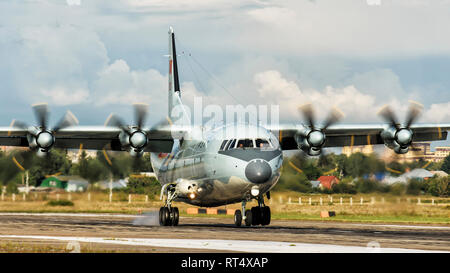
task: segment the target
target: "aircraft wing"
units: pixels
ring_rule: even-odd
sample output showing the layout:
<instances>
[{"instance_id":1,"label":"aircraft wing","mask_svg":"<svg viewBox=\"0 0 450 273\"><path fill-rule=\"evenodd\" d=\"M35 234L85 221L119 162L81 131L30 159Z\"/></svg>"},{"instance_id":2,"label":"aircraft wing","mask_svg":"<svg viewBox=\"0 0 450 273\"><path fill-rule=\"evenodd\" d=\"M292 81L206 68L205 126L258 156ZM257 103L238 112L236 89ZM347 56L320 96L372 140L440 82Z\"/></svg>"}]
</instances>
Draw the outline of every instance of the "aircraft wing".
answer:
<instances>
[{"instance_id":1,"label":"aircraft wing","mask_svg":"<svg viewBox=\"0 0 450 273\"><path fill-rule=\"evenodd\" d=\"M104 149L108 150L123 151L119 138L120 128L105 126L72 126L54 132L55 140L54 148L71 149L77 149L81 148L85 149L100 150ZM174 127L162 126L161 127L149 129L144 129L148 137L148 143L144 150L147 152L170 152L172 148L174 132ZM0 146L12 146L27 147L29 146L27 138L28 130L9 127L0 127ZM180 130L176 132L182 133Z\"/></svg>"},{"instance_id":2,"label":"aircraft wing","mask_svg":"<svg viewBox=\"0 0 450 273\"><path fill-rule=\"evenodd\" d=\"M337 147L359 145L364 145L385 144L380 134L385 129L390 126L387 124L336 124L328 127L324 132L326 136L326 141L323 147ZM422 141L429 141L446 140L448 132L450 129L450 124L446 123L447 124L413 124L410 128L413 132L413 142ZM291 150L298 149L298 146L295 140L296 133L308 126L301 124L292 124L290 125L282 125L274 127L268 129L278 136L279 141L283 150Z\"/></svg>"}]
</instances>

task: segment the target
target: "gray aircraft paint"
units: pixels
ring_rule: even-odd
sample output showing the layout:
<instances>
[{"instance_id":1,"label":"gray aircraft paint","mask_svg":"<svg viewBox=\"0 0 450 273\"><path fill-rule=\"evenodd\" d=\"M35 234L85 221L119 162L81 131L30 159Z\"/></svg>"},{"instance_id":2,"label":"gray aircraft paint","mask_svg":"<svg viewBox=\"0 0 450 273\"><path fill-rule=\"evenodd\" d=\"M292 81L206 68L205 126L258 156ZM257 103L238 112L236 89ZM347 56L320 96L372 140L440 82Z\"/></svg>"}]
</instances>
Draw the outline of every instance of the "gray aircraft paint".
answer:
<instances>
[{"instance_id":1,"label":"gray aircraft paint","mask_svg":"<svg viewBox=\"0 0 450 273\"><path fill-rule=\"evenodd\" d=\"M179 141L175 142L172 153L163 155L155 153L151 153L151 159L154 170L162 186L175 182L178 195L176 200L199 206L209 207L235 203L250 198L250 190L255 186L259 187L260 196L270 190L277 182L280 176L280 170L283 160L281 149L276 137L269 131L260 126L232 124L212 130L201 135L207 136L200 139L183 140L181 146ZM245 174L245 170L250 161L260 159L267 162L271 169L271 176L265 183L253 183L248 180ZM221 145L224 140L235 139L256 139L258 138L270 140L274 147L268 149L250 148L237 148L223 152L219 151ZM188 198L191 193L196 194L194 199Z\"/></svg>"}]
</instances>

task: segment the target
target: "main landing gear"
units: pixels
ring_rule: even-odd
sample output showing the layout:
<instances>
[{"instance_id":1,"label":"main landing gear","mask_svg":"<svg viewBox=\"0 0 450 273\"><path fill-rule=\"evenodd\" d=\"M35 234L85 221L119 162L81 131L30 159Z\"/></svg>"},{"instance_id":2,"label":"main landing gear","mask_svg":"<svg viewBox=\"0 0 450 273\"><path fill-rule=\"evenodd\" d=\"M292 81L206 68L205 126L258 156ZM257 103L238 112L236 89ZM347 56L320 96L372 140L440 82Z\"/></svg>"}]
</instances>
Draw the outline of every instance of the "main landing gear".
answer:
<instances>
[{"instance_id":1,"label":"main landing gear","mask_svg":"<svg viewBox=\"0 0 450 273\"><path fill-rule=\"evenodd\" d=\"M159 220L160 226L177 226L179 222L179 209L176 207L172 207L172 202L176 197L175 187L169 187L167 190L167 198L165 202L165 206L160 208L159 215Z\"/></svg>"},{"instance_id":2,"label":"main landing gear","mask_svg":"<svg viewBox=\"0 0 450 273\"><path fill-rule=\"evenodd\" d=\"M179 211L177 207L161 207L159 213L159 222L161 226L177 226L179 222Z\"/></svg>"},{"instance_id":3,"label":"main landing gear","mask_svg":"<svg viewBox=\"0 0 450 273\"><path fill-rule=\"evenodd\" d=\"M242 201L242 214L240 209L235 211L234 220L236 226L241 227L243 219L246 226L269 225L271 220L271 214L270 207L264 205L264 198L261 196L257 198L258 202L258 206L250 208L252 210L246 210L245 205L246 207L247 200Z\"/></svg>"}]
</instances>

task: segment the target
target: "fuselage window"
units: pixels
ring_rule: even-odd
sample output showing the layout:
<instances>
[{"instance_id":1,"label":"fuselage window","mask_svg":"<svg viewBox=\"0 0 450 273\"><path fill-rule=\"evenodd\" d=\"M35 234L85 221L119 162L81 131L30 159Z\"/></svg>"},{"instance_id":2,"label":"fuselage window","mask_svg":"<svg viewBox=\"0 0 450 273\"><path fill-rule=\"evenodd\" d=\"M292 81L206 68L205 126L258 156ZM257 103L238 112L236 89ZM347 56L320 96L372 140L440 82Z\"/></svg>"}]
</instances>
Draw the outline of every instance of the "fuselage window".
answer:
<instances>
[{"instance_id":1,"label":"fuselage window","mask_svg":"<svg viewBox=\"0 0 450 273\"><path fill-rule=\"evenodd\" d=\"M252 148L254 147L253 143L253 139L240 139L238 142L237 148Z\"/></svg>"},{"instance_id":2,"label":"fuselage window","mask_svg":"<svg viewBox=\"0 0 450 273\"><path fill-rule=\"evenodd\" d=\"M221 145L219 150L221 151L225 149L225 145L227 144L228 140L224 140Z\"/></svg>"},{"instance_id":3,"label":"fuselage window","mask_svg":"<svg viewBox=\"0 0 450 273\"><path fill-rule=\"evenodd\" d=\"M255 140L256 144L256 147L259 148L271 148L271 145L268 140L262 139L257 139Z\"/></svg>"}]
</instances>

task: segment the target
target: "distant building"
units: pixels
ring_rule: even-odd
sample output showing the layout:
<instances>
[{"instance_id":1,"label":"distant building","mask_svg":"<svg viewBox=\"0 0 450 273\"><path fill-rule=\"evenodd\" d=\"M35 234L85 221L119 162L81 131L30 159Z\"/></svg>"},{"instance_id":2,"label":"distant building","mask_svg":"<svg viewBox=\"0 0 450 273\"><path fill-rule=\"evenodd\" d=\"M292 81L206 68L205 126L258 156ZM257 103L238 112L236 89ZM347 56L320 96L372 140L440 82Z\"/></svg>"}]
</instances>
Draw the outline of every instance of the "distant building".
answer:
<instances>
[{"instance_id":1,"label":"distant building","mask_svg":"<svg viewBox=\"0 0 450 273\"><path fill-rule=\"evenodd\" d=\"M30 191L34 191L35 187L34 186L30 186L26 187L28 186L24 184L18 184L17 187L18 192L21 193L28 193Z\"/></svg>"},{"instance_id":2,"label":"distant building","mask_svg":"<svg viewBox=\"0 0 450 273\"><path fill-rule=\"evenodd\" d=\"M370 154L374 152L373 147L373 145L360 145L356 146L344 146L342 149L342 154L345 154L346 156L350 156L351 154L359 152L365 154Z\"/></svg>"},{"instance_id":3,"label":"distant building","mask_svg":"<svg viewBox=\"0 0 450 273\"><path fill-rule=\"evenodd\" d=\"M434 174L428 170L424 169L417 168L409 172L405 172L405 173L397 177L391 176L387 176L381 181L386 184L391 184L399 182L400 183L406 183L411 179L427 180L428 179L434 176Z\"/></svg>"},{"instance_id":4,"label":"distant building","mask_svg":"<svg viewBox=\"0 0 450 273\"><path fill-rule=\"evenodd\" d=\"M58 190L65 190L65 189L67 186L67 181L63 181L61 180L56 177L51 176L51 177L46 178L43 180L42 181L38 188L48 188Z\"/></svg>"},{"instance_id":5,"label":"distant building","mask_svg":"<svg viewBox=\"0 0 450 273\"><path fill-rule=\"evenodd\" d=\"M436 162L437 161L441 161L445 159L449 154L450 156L450 147L436 147L434 153Z\"/></svg>"},{"instance_id":6,"label":"distant building","mask_svg":"<svg viewBox=\"0 0 450 273\"><path fill-rule=\"evenodd\" d=\"M70 161L74 163L78 163L82 151L84 151L85 152L87 157L96 158L97 156L97 151L95 150L81 150L81 152L78 148L77 150L76 150L71 149L67 150L67 157Z\"/></svg>"},{"instance_id":7,"label":"distant building","mask_svg":"<svg viewBox=\"0 0 450 273\"><path fill-rule=\"evenodd\" d=\"M415 178L418 179L426 180L434 176L431 172L425 169L424 169L416 168L418 169L414 169L409 172L404 173L403 176L404 176L409 179Z\"/></svg>"},{"instance_id":8,"label":"distant building","mask_svg":"<svg viewBox=\"0 0 450 273\"><path fill-rule=\"evenodd\" d=\"M432 174L437 176L438 177L445 177L449 175L444 171L430 171Z\"/></svg>"},{"instance_id":9,"label":"distant building","mask_svg":"<svg viewBox=\"0 0 450 273\"><path fill-rule=\"evenodd\" d=\"M19 150L24 151L29 149L30 148L26 147L10 146L0 146L0 151L8 153L12 151Z\"/></svg>"},{"instance_id":10,"label":"distant building","mask_svg":"<svg viewBox=\"0 0 450 273\"><path fill-rule=\"evenodd\" d=\"M79 177L74 177L76 176L72 177L69 177L65 178L67 181L67 186L65 190L68 192L82 192L86 191L89 185L89 182Z\"/></svg>"},{"instance_id":11,"label":"distant building","mask_svg":"<svg viewBox=\"0 0 450 273\"><path fill-rule=\"evenodd\" d=\"M316 180L320 182L320 187L324 188L331 189L334 184L338 184L339 183L339 179L337 177L333 176L321 176Z\"/></svg>"},{"instance_id":12,"label":"distant building","mask_svg":"<svg viewBox=\"0 0 450 273\"><path fill-rule=\"evenodd\" d=\"M450 147L436 147L434 152L431 151L431 142L415 142L413 147L411 147L409 152L405 154L401 157L400 161L412 162L413 161L422 160L435 162L439 162L443 160L447 156L450 154Z\"/></svg>"},{"instance_id":13,"label":"distant building","mask_svg":"<svg viewBox=\"0 0 450 273\"><path fill-rule=\"evenodd\" d=\"M319 188L320 186L320 181L310 181L310 182L312 186L312 188Z\"/></svg>"},{"instance_id":14,"label":"distant building","mask_svg":"<svg viewBox=\"0 0 450 273\"><path fill-rule=\"evenodd\" d=\"M126 180L122 179L115 181L112 182L108 181L101 181L96 183L96 186L103 190L110 189L110 185L112 188L113 189L119 189L126 188L128 183Z\"/></svg>"},{"instance_id":15,"label":"distant building","mask_svg":"<svg viewBox=\"0 0 450 273\"><path fill-rule=\"evenodd\" d=\"M155 173L153 172L140 172L139 175L148 177L152 177L157 178Z\"/></svg>"},{"instance_id":16,"label":"distant building","mask_svg":"<svg viewBox=\"0 0 450 273\"><path fill-rule=\"evenodd\" d=\"M38 188L41 190L43 189L54 190L64 190L68 192L81 192L87 190L89 183L85 180L77 176L50 176L52 177L48 177L42 181Z\"/></svg>"}]
</instances>

